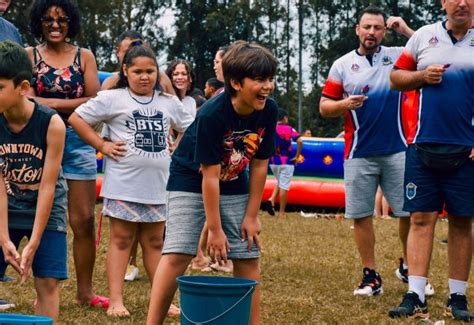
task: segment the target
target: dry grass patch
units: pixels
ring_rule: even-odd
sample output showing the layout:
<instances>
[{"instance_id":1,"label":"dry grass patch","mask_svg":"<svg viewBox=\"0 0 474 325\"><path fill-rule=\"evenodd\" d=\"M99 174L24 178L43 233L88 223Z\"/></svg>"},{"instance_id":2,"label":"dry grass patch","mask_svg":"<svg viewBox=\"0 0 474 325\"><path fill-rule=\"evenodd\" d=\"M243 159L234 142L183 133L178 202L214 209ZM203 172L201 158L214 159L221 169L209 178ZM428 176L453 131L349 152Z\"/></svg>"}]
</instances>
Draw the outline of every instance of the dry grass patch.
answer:
<instances>
[{"instance_id":1,"label":"dry grass patch","mask_svg":"<svg viewBox=\"0 0 474 325\"><path fill-rule=\"evenodd\" d=\"M352 235L351 222L346 220L303 218L297 213L292 213L284 220L269 217L266 213L262 213L263 236L262 277L263 275L262 308L263 324L347 324L354 323L377 324L393 324L401 322L389 319L387 315L388 309L399 304L407 287L395 277L394 272L398 265L401 249L398 239L397 220L375 220L377 245L376 252L378 267L384 281L384 296L368 298L354 297L351 292L361 279L362 270ZM64 282L61 292L61 302L60 323L69 324L141 324L145 322L148 305L150 284L146 278L125 285L125 303L132 316L126 319L120 320L107 318L106 311L75 305L75 277L71 249L71 236L69 236L69 261L70 279ZM447 297L447 246L440 242L447 236L447 222L439 222L437 226L430 277L436 291L435 296L429 299L429 308L434 320L443 319L442 313ZM18 307L11 312L33 314L32 305L35 295L31 279L27 285L21 286L16 282L0 283L0 296L15 302ZM103 242L98 252L94 282L97 293L107 295L105 263L105 257L108 238L108 221L104 219ZM474 306L474 291L470 288L468 298ZM146 274L140 261L141 275ZM7 275L15 276L10 267ZM180 322L170 319L168 324ZM472 275L469 283L474 283Z\"/></svg>"}]
</instances>

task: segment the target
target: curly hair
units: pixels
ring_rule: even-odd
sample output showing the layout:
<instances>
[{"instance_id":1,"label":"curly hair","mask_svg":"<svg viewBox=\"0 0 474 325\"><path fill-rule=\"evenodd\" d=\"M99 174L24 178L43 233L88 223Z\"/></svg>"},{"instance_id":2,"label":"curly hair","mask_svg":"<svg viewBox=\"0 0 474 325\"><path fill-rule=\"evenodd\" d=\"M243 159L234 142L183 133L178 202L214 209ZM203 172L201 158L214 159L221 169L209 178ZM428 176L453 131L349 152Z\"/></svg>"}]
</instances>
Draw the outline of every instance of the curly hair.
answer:
<instances>
[{"instance_id":1,"label":"curly hair","mask_svg":"<svg viewBox=\"0 0 474 325\"><path fill-rule=\"evenodd\" d=\"M35 0L31 6L30 15L30 28L31 32L35 37L39 39L43 36L42 27L42 23L41 18L47 13L48 9L54 6L59 7L64 10L69 19L68 27L68 32L67 37L73 38L79 34L80 30L80 13L77 4L74 0Z\"/></svg>"},{"instance_id":2,"label":"curly hair","mask_svg":"<svg viewBox=\"0 0 474 325\"><path fill-rule=\"evenodd\" d=\"M186 92L186 95L188 95L194 90L196 77L190 62L182 59L174 59L168 66L166 70L166 73L172 82L172 79L173 73L179 63L184 65L187 72L188 76L191 80L189 87ZM180 97L178 89L174 86L173 81L172 84L176 94L181 101L183 99Z\"/></svg>"}]
</instances>

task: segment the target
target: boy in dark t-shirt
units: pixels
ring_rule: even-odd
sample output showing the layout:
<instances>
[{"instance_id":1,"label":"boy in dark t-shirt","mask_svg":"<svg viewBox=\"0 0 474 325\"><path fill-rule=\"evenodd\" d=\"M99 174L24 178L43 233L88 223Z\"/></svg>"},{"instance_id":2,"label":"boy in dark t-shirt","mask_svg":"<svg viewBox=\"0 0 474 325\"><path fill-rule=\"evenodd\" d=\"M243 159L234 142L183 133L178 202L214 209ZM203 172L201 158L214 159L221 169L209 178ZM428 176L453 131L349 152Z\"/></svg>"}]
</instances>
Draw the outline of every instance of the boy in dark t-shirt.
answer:
<instances>
[{"instance_id":1,"label":"boy in dark t-shirt","mask_svg":"<svg viewBox=\"0 0 474 325\"><path fill-rule=\"evenodd\" d=\"M260 45L239 41L233 44L222 60L225 79L225 92L212 98L202 107L193 123L187 130L173 156L167 188L169 192L168 216L163 254L154 279L148 316L148 324L162 323L176 289L175 277L183 274L196 252L202 228L206 220L208 227L208 251L211 258L220 264L231 258L234 263L234 275L260 281L259 248L260 221L257 216L267 173L268 158L274 154L274 138L277 119L277 107L274 101L268 98L274 88L274 78L277 63L272 54ZM260 309L259 305L260 291L257 285L252 301L250 324L260 323Z\"/></svg>"},{"instance_id":2,"label":"boy in dark t-shirt","mask_svg":"<svg viewBox=\"0 0 474 325\"><path fill-rule=\"evenodd\" d=\"M4 205L7 196L8 212L3 209L0 215L0 245L3 249L0 253L0 276L4 275L8 262L21 276L21 282L24 283L33 269L37 299L35 314L49 316L56 322L59 310L59 281L67 278L66 214L67 196L67 187L61 172L61 162L65 139L65 125L55 111L28 100L27 95L32 75L32 66L25 50L11 41L0 42L0 167L2 184L0 184L0 205ZM24 236L29 240L20 255L17 251L19 244Z\"/></svg>"}]
</instances>

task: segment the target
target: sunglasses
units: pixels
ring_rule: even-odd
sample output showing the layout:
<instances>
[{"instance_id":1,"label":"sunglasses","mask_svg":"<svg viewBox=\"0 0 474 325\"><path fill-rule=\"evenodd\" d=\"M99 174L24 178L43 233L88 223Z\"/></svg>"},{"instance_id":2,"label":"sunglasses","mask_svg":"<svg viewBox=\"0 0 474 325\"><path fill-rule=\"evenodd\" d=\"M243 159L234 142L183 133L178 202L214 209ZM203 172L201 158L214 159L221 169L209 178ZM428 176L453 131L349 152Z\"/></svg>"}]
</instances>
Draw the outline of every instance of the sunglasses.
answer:
<instances>
[{"instance_id":1,"label":"sunglasses","mask_svg":"<svg viewBox=\"0 0 474 325\"><path fill-rule=\"evenodd\" d=\"M41 22L46 25L50 27L51 26L56 22L58 25L63 26L67 26L70 21L70 18L66 16L61 16L56 19L52 17L48 16L45 16L41 18Z\"/></svg>"}]
</instances>

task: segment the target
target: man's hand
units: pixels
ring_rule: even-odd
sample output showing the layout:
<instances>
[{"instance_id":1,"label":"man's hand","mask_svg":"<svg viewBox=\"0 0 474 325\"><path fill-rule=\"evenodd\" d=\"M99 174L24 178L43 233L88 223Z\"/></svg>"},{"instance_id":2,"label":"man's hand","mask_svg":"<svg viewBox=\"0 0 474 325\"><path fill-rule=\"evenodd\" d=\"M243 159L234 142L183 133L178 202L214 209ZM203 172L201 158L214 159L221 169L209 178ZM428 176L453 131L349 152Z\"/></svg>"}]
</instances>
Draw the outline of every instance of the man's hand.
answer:
<instances>
[{"instance_id":1,"label":"man's hand","mask_svg":"<svg viewBox=\"0 0 474 325\"><path fill-rule=\"evenodd\" d=\"M100 150L104 155L117 161L119 157L124 157L127 151L126 146L126 141L118 141L114 142L110 141L105 141L104 139L104 141L100 149Z\"/></svg>"},{"instance_id":2,"label":"man's hand","mask_svg":"<svg viewBox=\"0 0 474 325\"><path fill-rule=\"evenodd\" d=\"M350 95L343 100L345 105L346 109L350 110L354 110L359 108L362 107L364 102L368 97L364 95Z\"/></svg>"},{"instance_id":3,"label":"man's hand","mask_svg":"<svg viewBox=\"0 0 474 325\"><path fill-rule=\"evenodd\" d=\"M21 258L20 255L16 249L15 245L9 240L8 239L1 247L4 255L4 259L6 263L11 265L15 270L17 272L21 275L22 273L20 265Z\"/></svg>"},{"instance_id":4,"label":"man's hand","mask_svg":"<svg viewBox=\"0 0 474 325\"><path fill-rule=\"evenodd\" d=\"M474 160L474 148L472 148L471 153L469 157L473 162Z\"/></svg>"},{"instance_id":5,"label":"man's hand","mask_svg":"<svg viewBox=\"0 0 474 325\"><path fill-rule=\"evenodd\" d=\"M426 84L434 85L439 84L442 82L442 78L444 73L449 66L449 65L434 64L429 66L424 70L423 71L423 80L424 80Z\"/></svg>"},{"instance_id":6,"label":"man's hand","mask_svg":"<svg viewBox=\"0 0 474 325\"><path fill-rule=\"evenodd\" d=\"M248 240L248 251L250 252L253 245L255 243L258 249L261 250L261 246L259 237L261 230L261 225L260 221L258 217L249 217L245 216L243 220L241 231L241 240L243 241Z\"/></svg>"},{"instance_id":7,"label":"man's hand","mask_svg":"<svg viewBox=\"0 0 474 325\"><path fill-rule=\"evenodd\" d=\"M401 17L394 16L390 16L387 20L386 24L387 28L391 29L397 33L405 36L410 37L413 33L414 32L406 23Z\"/></svg>"},{"instance_id":8,"label":"man's hand","mask_svg":"<svg viewBox=\"0 0 474 325\"><path fill-rule=\"evenodd\" d=\"M224 232L221 228L217 230L213 230L209 228L208 233L208 237L207 246L208 254L213 262L217 262L220 265L227 263L227 254L230 250L230 246L228 242L227 238Z\"/></svg>"}]
</instances>

